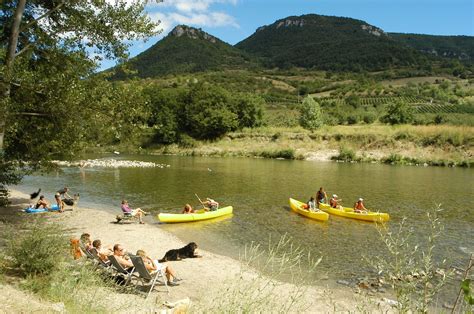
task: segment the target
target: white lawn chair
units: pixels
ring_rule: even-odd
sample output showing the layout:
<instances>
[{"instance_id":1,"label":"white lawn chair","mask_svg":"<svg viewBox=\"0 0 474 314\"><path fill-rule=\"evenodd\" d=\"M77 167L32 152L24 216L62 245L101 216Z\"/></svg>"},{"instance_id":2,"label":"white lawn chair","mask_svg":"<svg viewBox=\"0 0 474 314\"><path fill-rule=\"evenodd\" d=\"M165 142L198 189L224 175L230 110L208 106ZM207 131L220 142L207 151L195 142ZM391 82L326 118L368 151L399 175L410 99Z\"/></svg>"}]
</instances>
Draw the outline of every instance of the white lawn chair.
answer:
<instances>
[{"instance_id":1,"label":"white lawn chair","mask_svg":"<svg viewBox=\"0 0 474 314\"><path fill-rule=\"evenodd\" d=\"M152 282L148 293L146 297L147 299L154 287L159 277L162 279L166 288L169 294L169 288L167 284L167 279L165 273L165 269L158 270L151 273L147 270L142 258L139 256L131 256L131 260L136 270L139 274L138 280L139 278L144 287L146 282Z\"/></svg>"}]
</instances>

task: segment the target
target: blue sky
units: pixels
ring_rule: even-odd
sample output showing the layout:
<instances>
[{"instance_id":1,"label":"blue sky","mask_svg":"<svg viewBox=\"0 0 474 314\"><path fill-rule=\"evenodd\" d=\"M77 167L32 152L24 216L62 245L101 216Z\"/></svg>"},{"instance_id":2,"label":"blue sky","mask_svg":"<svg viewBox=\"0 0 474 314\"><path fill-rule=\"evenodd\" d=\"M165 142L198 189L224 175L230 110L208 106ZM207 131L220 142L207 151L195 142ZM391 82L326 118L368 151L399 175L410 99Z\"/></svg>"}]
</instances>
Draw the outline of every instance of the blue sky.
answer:
<instances>
[{"instance_id":1,"label":"blue sky","mask_svg":"<svg viewBox=\"0 0 474 314\"><path fill-rule=\"evenodd\" d=\"M441 35L465 35L474 36L474 0L165 0L161 3L152 2L148 5L147 10L151 18L162 22L160 26L163 30L161 34L150 39L145 43L136 41L129 50L132 57L147 49L168 33L173 27L179 24L184 24L200 28L209 33L231 44L235 44L249 36L260 26L270 24L279 19L293 15L300 15L312 13L325 15L349 17L363 20L388 32L415 33ZM109 60L102 63L101 69L113 66L116 62Z\"/></svg>"}]
</instances>

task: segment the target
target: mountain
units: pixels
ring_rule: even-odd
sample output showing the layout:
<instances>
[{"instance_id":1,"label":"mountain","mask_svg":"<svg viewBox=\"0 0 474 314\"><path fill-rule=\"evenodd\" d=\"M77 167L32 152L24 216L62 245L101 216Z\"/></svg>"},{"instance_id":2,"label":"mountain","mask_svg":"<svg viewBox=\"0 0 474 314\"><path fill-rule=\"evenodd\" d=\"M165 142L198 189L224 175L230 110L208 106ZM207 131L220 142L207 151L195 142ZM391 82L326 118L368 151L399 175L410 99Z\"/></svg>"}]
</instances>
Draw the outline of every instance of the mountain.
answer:
<instances>
[{"instance_id":1,"label":"mountain","mask_svg":"<svg viewBox=\"0 0 474 314\"><path fill-rule=\"evenodd\" d=\"M357 71L362 69L367 70L378 70L396 66L411 66L425 63L428 57L392 38L382 30L363 21L350 18L315 15L316 14L293 16L278 20L272 24L258 28L254 34L237 44L236 47L248 53L260 57L266 66L284 68L293 66L307 68L314 68L330 70L340 70Z\"/></svg>"},{"instance_id":2,"label":"mountain","mask_svg":"<svg viewBox=\"0 0 474 314\"><path fill-rule=\"evenodd\" d=\"M474 36L443 36L433 35L413 34L389 33L389 36L394 39L421 52L436 56L464 61L474 62Z\"/></svg>"},{"instance_id":3,"label":"mountain","mask_svg":"<svg viewBox=\"0 0 474 314\"><path fill-rule=\"evenodd\" d=\"M128 70L136 71L136 76L144 78L170 74L197 72L209 70L236 69L247 68L256 65L252 57L215 37L199 29L183 25L178 25L167 36L142 53L131 59L126 64ZM120 70L120 66L113 78L120 79L130 75Z\"/></svg>"}]
</instances>

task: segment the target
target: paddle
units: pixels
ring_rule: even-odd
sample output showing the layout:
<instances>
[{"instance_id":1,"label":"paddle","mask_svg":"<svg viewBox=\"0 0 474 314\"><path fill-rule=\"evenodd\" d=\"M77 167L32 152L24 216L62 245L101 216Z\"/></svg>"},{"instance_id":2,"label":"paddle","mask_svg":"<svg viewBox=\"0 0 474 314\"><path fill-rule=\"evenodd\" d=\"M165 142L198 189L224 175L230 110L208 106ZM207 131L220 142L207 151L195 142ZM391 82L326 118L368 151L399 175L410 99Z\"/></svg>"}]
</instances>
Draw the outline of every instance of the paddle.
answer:
<instances>
[{"instance_id":1,"label":"paddle","mask_svg":"<svg viewBox=\"0 0 474 314\"><path fill-rule=\"evenodd\" d=\"M196 196L203 207L205 209L206 208L204 204L196 193L195 192L195 196Z\"/></svg>"}]
</instances>

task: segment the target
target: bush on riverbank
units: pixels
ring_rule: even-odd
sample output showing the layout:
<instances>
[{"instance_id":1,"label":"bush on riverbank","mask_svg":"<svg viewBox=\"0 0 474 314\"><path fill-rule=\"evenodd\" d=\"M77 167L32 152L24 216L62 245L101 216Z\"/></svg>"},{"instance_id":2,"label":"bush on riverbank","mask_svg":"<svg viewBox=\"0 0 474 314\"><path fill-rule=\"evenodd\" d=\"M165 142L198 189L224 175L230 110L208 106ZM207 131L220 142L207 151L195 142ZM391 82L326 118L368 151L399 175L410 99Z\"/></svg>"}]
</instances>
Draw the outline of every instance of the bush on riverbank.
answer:
<instances>
[{"instance_id":1,"label":"bush on riverbank","mask_svg":"<svg viewBox=\"0 0 474 314\"><path fill-rule=\"evenodd\" d=\"M78 261L73 261L69 249L68 240L64 229L60 225L50 223L43 219L39 219L29 224L15 227L5 228L1 235L7 239L5 251L1 253L0 272L9 277L11 281L17 278L21 288L32 292L52 302L61 302L66 310L70 312L88 312L107 311L116 304L107 304L103 299L108 293L106 289L112 285L109 280L100 275L92 265Z\"/></svg>"},{"instance_id":2,"label":"bush on riverbank","mask_svg":"<svg viewBox=\"0 0 474 314\"><path fill-rule=\"evenodd\" d=\"M394 291L397 298L395 306L400 313L412 312L417 313L427 313L435 301L435 297L442 289L453 274L453 270L446 270L445 261L437 262L434 256L434 249L436 248L438 239L443 235L444 226L437 214L442 210L439 205L436 209L427 212L427 222L430 228L426 237L415 236L415 232L413 228L407 226L405 217L393 231L387 224L377 225L379 233L385 248L391 258L387 258L384 254L366 258L369 264L373 266L386 282L390 284Z\"/></svg>"}]
</instances>

